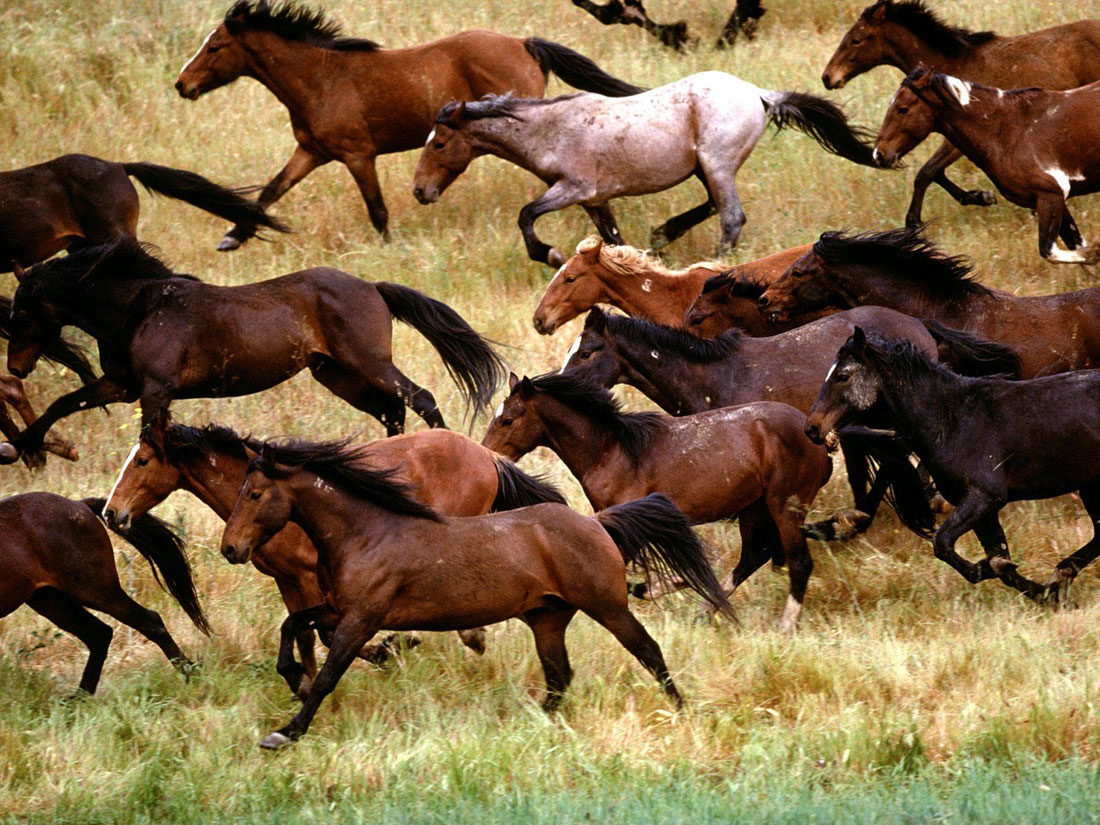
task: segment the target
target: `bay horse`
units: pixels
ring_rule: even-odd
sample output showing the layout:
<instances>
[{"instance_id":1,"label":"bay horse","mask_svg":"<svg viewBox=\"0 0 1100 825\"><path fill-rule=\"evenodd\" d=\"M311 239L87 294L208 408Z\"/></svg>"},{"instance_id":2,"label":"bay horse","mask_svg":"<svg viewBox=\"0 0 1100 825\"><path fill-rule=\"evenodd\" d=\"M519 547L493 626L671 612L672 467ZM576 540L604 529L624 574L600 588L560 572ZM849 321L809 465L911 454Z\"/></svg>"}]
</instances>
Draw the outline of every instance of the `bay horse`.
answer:
<instances>
[{"instance_id":1,"label":"bay horse","mask_svg":"<svg viewBox=\"0 0 1100 825\"><path fill-rule=\"evenodd\" d=\"M687 415L717 408L762 401L782 402L808 414L838 349L858 325L873 328L885 337L912 341L922 351L935 358L940 347L950 351L954 363L973 372L1014 372L1017 360L1011 351L933 323L932 330L918 320L882 307L864 307L823 318L790 331L766 338L751 338L733 329L713 339L700 339L684 331L592 309L582 332L567 355L561 371L607 388L623 383L636 387L670 415ZM929 531L934 518L913 467L908 463L908 451L879 439L871 441L850 432L840 438L856 508L806 527L815 538L835 538L851 529L866 530L884 496L892 503L902 522L920 535Z\"/></svg>"},{"instance_id":2,"label":"bay horse","mask_svg":"<svg viewBox=\"0 0 1100 825\"><path fill-rule=\"evenodd\" d=\"M835 232L823 233L810 251L767 289L761 297L762 310L781 320L789 315L828 308L848 309L863 305L885 306L907 314L931 319L1009 347L1020 358L1020 374L1023 378L1100 366L1100 287L1043 296L1020 296L980 284L968 262L960 256L949 256L930 242L921 226L852 235Z\"/></svg>"},{"instance_id":3,"label":"bay horse","mask_svg":"<svg viewBox=\"0 0 1100 825\"><path fill-rule=\"evenodd\" d=\"M693 524L737 518L741 537L741 554L727 596L768 560L788 567L791 589L778 627L788 633L796 628L813 564L802 530L805 514L833 470L827 451L805 438L806 416L786 404L767 402L720 408L676 418L653 412L625 413L608 390L570 375L550 374L532 379L511 377L511 390L485 434L482 444L516 461L537 447L548 447L563 461L579 482L593 510L601 510L657 492L667 495Z\"/></svg>"},{"instance_id":4,"label":"bay horse","mask_svg":"<svg viewBox=\"0 0 1100 825\"><path fill-rule=\"evenodd\" d=\"M807 435L817 440L846 420L858 420L868 405L879 403L889 411L890 424L928 467L940 493L956 507L934 535L934 554L972 583L995 577L1033 599L1063 600L1074 577L1100 553L1100 417L1100 372L1090 370L1019 381L961 377L936 364L907 342L885 342L868 336L858 327L842 348L810 414ZM1094 527L1094 536L1082 547L1059 562L1051 581L1045 587L1018 574L997 514L1008 502L1049 498L1077 491ZM954 549L957 539L973 529L987 556L977 565L959 556Z\"/></svg>"},{"instance_id":5,"label":"bay horse","mask_svg":"<svg viewBox=\"0 0 1100 825\"><path fill-rule=\"evenodd\" d=\"M147 163L117 163L82 154L68 154L22 169L0 171L0 272L12 272L13 261L25 266L47 259L62 251L108 243L126 235L136 236L139 213L139 196L129 177L137 179L146 189L182 201L224 219L234 221L254 235L261 227L281 232L289 231L285 225L266 214L263 207L243 197L250 189L226 189L195 173Z\"/></svg>"},{"instance_id":6,"label":"bay horse","mask_svg":"<svg viewBox=\"0 0 1100 825\"><path fill-rule=\"evenodd\" d=\"M245 449L260 450L261 442L214 424L199 428L170 423L166 414L157 416L130 453L102 510L106 523L125 533L135 521L177 490L186 490L208 506L223 521L228 518L246 473L249 458ZM446 430L428 430L375 441L356 449L361 462L377 468L392 468L419 501L443 515L459 517L502 511L549 501L566 503L560 493L544 480L526 474L506 458L496 456L469 437ZM258 571L274 580L289 615L322 603L328 587L318 578L317 551L301 528L292 523L247 555L226 557L231 564L252 563ZM306 629L297 634L297 644L307 679L301 687L303 697L317 672L313 631ZM460 631L463 643L479 654L484 652L484 629ZM377 662L386 654L385 646L364 651L364 658Z\"/></svg>"},{"instance_id":7,"label":"bay horse","mask_svg":"<svg viewBox=\"0 0 1100 825\"><path fill-rule=\"evenodd\" d=\"M511 91L526 97L541 97L550 71L575 88L614 96L638 93L642 89L609 76L589 59L559 44L538 38L517 38L486 31L468 31L408 49L384 49L374 41L343 36L340 26L320 11L289 0L270 7L266 0L241 0L234 4L182 69L174 86L182 98L194 100L243 76L253 78L270 90L288 110L296 147L287 165L260 191L259 204L267 208L318 167L335 160L344 164L354 179L365 202L371 223L384 239L388 239L388 211L383 199L375 164L376 156L419 148L431 130L433 116L444 103ZM237 224L218 244L221 251L234 250L255 234L247 224Z\"/></svg>"},{"instance_id":8,"label":"bay horse","mask_svg":"<svg viewBox=\"0 0 1100 825\"><path fill-rule=\"evenodd\" d=\"M717 211L720 216L722 250L731 249L736 243L745 220L734 178L770 122L779 129L789 125L807 134L828 151L863 165L872 165L871 150L861 129L851 127L841 108L821 98L797 92L765 90L732 75L708 70L630 97L612 99L600 95L578 93L545 100L523 99L510 94L485 96L481 101L449 103L439 111L433 132L422 150L414 178L413 194L421 204L434 203L476 156L491 154L504 158L537 176L550 188L520 211L519 224L530 259L557 267L566 262L563 255L537 238L533 223L539 216L576 204L583 205L605 243L623 243L608 200L662 191L695 176L706 186L707 201L656 229L651 247L658 248Z\"/></svg>"},{"instance_id":9,"label":"bay horse","mask_svg":"<svg viewBox=\"0 0 1100 825\"><path fill-rule=\"evenodd\" d=\"M752 280L751 292L756 292L755 284L782 274L810 246L796 247L732 268L717 262L699 262L679 270L671 270L646 251L627 245L606 244L597 234L579 242L575 253L553 276L534 313L533 325L540 334L553 334L559 327L599 304L610 304L629 315L669 326L679 326L687 323L686 314L705 286L720 276L736 290L747 278ZM772 322L758 310L757 296L750 298L731 298L726 308L729 326L737 326L752 336L775 334L794 325Z\"/></svg>"},{"instance_id":10,"label":"bay horse","mask_svg":"<svg viewBox=\"0 0 1100 825\"><path fill-rule=\"evenodd\" d=\"M393 471L363 467L342 449L293 441L277 446L267 443L252 461L222 538L222 553L233 557L260 545L293 520L312 539L333 591L325 605L290 616L282 626L278 671L295 691L303 670L293 658L293 638L301 628L315 626L334 630L330 652L300 710L289 724L264 738L260 746L274 750L305 734L318 708L363 646L379 630L446 630L470 628L518 617L531 627L548 686L543 708L556 709L572 676L564 641L566 628L579 609L611 632L657 679L679 707L681 700L659 648L628 608L625 565L628 560L651 572L677 574L710 603L727 614L732 614L699 540L670 499L658 494L586 517L561 504L550 503L471 518L445 518L409 496L408 488L395 480Z\"/></svg>"},{"instance_id":11,"label":"bay horse","mask_svg":"<svg viewBox=\"0 0 1100 825\"><path fill-rule=\"evenodd\" d=\"M1004 88L1038 87L1059 90L1072 89L1100 79L1100 20L1083 20L1015 36L1001 36L989 31L976 32L946 24L920 0L879 0L863 10L830 59L821 78L826 89L841 89L851 79L879 65L890 65L907 75L922 66L965 79ZM962 205L990 205L995 199L991 191L966 191L948 179L945 170L963 155L947 138L918 172L905 224L912 226L920 223L925 190L935 182Z\"/></svg>"},{"instance_id":12,"label":"bay horse","mask_svg":"<svg viewBox=\"0 0 1100 825\"><path fill-rule=\"evenodd\" d=\"M113 634L112 628L88 612L88 608L110 615L156 644L175 667L186 675L192 666L167 630L159 614L138 604L123 590L118 577L111 540L99 517L105 501L93 498L75 501L47 492L29 492L0 499L0 532L3 536L3 551L0 555L0 618L25 604L80 641L90 650L78 690L92 695L96 690ZM120 535L148 561L155 575L203 633L209 634L209 627L193 586L191 574L180 540L167 525L149 514L134 520L129 532Z\"/></svg>"},{"instance_id":13,"label":"bay horse","mask_svg":"<svg viewBox=\"0 0 1100 825\"><path fill-rule=\"evenodd\" d=\"M7 369L22 378L33 370L43 342L53 340L62 326L77 326L98 340L103 377L59 398L16 440L0 447L0 462L13 461L22 452L36 449L52 423L76 411L115 402L141 400L143 427L176 398L233 397L267 390L306 368L330 392L382 421L390 435L402 431L406 403L432 427L446 426L432 394L411 381L392 363L391 316L416 328L436 349L469 405L480 412L503 379L500 357L453 309L410 288L382 282L368 282L337 269L318 267L255 283L230 287L216 286L176 273L128 236L108 246L91 248L15 272L19 282L13 304Z\"/></svg>"},{"instance_id":14,"label":"bay horse","mask_svg":"<svg viewBox=\"0 0 1100 825\"><path fill-rule=\"evenodd\" d=\"M1038 219L1040 256L1053 263L1079 263L1089 265L1100 262L1100 247L1085 243L1066 204L1067 199L1100 191L1100 127L1093 116L1100 103L1100 81L1064 92L1032 88L1006 91L919 68L904 79L882 122L874 150L875 159L884 167L894 167L902 157L934 131L939 132L988 175L1002 195L1013 204L1035 210ZM1058 237L1065 243L1065 251L1055 246Z\"/></svg>"}]
</instances>

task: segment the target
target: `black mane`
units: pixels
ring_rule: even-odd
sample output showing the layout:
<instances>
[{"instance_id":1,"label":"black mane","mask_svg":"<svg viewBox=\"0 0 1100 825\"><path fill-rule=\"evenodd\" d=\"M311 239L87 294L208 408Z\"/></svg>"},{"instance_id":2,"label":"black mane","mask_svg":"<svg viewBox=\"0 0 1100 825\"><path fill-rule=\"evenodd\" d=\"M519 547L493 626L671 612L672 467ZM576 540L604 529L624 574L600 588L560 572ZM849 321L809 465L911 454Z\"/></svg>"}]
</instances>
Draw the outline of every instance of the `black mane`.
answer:
<instances>
[{"instance_id":1,"label":"black mane","mask_svg":"<svg viewBox=\"0 0 1100 825\"><path fill-rule=\"evenodd\" d=\"M766 284L756 278L754 274L749 272L740 272L736 269L730 269L710 277L705 281L700 294L704 294L728 287L730 296L758 300L767 288Z\"/></svg>"},{"instance_id":2,"label":"black mane","mask_svg":"<svg viewBox=\"0 0 1100 825\"><path fill-rule=\"evenodd\" d=\"M911 341L890 339L873 334L868 336L863 356L880 372L886 371L893 375L908 378L935 373L948 377L955 381L980 380L959 375L940 363L933 360L923 352ZM846 342L845 349L850 345Z\"/></svg>"},{"instance_id":3,"label":"black mane","mask_svg":"<svg viewBox=\"0 0 1100 825\"><path fill-rule=\"evenodd\" d=\"M66 367L75 373L84 384L96 380L97 376L85 349L59 335L59 336L44 347L42 355L46 360ZM12 299L0 294L0 339L9 340L12 303Z\"/></svg>"},{"instance_id":4,"label":"black mane","mask_svg":"<svg viewBox=\"0 0 1100 825\"><path fill-rule=\"evenodd\" d=\"M270 32L285 39L305 43L322 48L339 51L373 52L381 48L380 44L368 39L343 37L341 25L329 18L323 10L310 8L294 0L288 0L271 7L264 1L239 0L226 13L224 22L231 34L241 30Z\"/></svg>"},{"instance_id":5,"label":"black mane","mask_svg":"<svg viewBox=\"0 0 1100 825\"><path fill-rule=\"evenodd\" d=\"M262 442L249 436L242 436L230 427L210 423L201 428L172 423L165 431L163 442L169 461L180 462L217 453L229 454L242 459L247 457L245 446L257 453L263 447Z\"/></svg>"},{"instance_id":6,"label":"black mane","mask_svg":"<svg viewBox=\"0 0 1100 825\"><path fill-rule=\"evenodd\" d=\"M930 46L951 57L957 56L968 49L988 42L998 36L990 30L977 32L960 27L953 27L943 21L921 0L878 0L880 1L865 9L860 17L865 20L869 20L877 9L884 8L886 20L900 25L924 41Z\"/></svg>"},{"instance_id":7,"label":"black mane","mask_svg":"<svg viewBox=\"0 0 1100 825\"><path fill-rule=\"evenodd\" d=\"M697 337L683 330L628 316L605 313L607 327L611 334L619 338L653 348L661 352L674 354L694 363L712 363L723 359L738 349L744 336L741 330L733 328L714 338L705 339Z\"/></svg>"},{"instance_id":8,"label":"black mane","mask_svg":"<svg viewBox=\"0 0 1100 825\"><path fill-rule=\"evenodd\" d=\"M465 103L461 120L474 120L492 118L506 118L519 119L518 111L532 107L548 105L580 96L581 92L573 93L551 98L518 98L510 92L500 95L488 94L476 101L450 101L442 107L434 123L453 126L458 122L454 117L456 110Z\"/></svg>"},{"instance_id":9,"label":"black mane","mask_svg":"<svg viewBox=\"0 0 1100 825\"><path fill-rule=\"evenodd\" d=\"M256 469L271 478L284 478L300 470L307 470L349 493L396 514L438 521L442 519L434 510L411 497L412 486L395 479L399 471L395 468L377 469L366 466L363 462L370 447L350 447L348 440L325 442L310 442L298 439L289 439L281 442L263 442L260 456L249 462L249 471Z\"/></svg>"},{"instance_id":10,"label":"black mane","mask_svg":"<svg viewBox=\"0 0 1100 825\"><path fill-rule=\"evenodd\" d=\"M537 391L546 394L610 430L632 463L636 465L649 445L653 436L662 425L665 415L657 412L624 412L619 402L607 389L571 375L552 373L529 380ZM521 384L513 392L520 391Z\"/></svg>"},{"instance_id":11,"label":"black mane","mask_svg":"<svg viewBox=\"0 0 1100 825\"><path fill-rule=\"evenodd\" d=\"M873 265L887 269L892 276L908 279L920 285L946 293L957 292L976 294L991 294L991 289L974 281L975 275L965 257L944 255L925 235L923 225L890 230L849 235L836 231L823 233L813 247L813 253L830 265Z\"/></svg>"}]
</instances>

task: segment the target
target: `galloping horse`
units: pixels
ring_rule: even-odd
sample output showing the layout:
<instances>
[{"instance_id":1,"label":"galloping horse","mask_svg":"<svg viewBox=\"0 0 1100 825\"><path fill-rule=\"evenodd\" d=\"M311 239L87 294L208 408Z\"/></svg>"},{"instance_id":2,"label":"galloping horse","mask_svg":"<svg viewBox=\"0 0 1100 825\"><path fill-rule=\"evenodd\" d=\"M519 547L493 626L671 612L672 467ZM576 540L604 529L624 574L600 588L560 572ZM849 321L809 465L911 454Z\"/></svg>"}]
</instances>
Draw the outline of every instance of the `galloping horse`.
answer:
<instances>
[{"instance_id":1,"label":"galloping horse","mask_svg":"<svg viewBox=\"0 0 1100 825\"><path fill-rule=\"evenodd\" d=\"M1090 370L1023 381L963 378L937 365L907 343L872 341L859 328L842 348L810 414L807 434L816 440L847 420L856 420L872 403L889 410L890 423L929 469L940 493L956 507L934 536L935 555L973 583L994 577L1032 598L1050 597L1059 602L1078 573L1100 554L1100 372ZM1084 546L1058 563L1053 579L1044 587L1018 574L997 515L1008 502L1049 498L1077 491L1094 527L1094 535ZM977 565L959 556L953 546L969 530L974 530L987 556Z\"/></svg>"},{"instance_id":2,"label":"galloping horse","mask_svg":"<svg viewBox=\"0 0 1100 825\"><path fill-rule=\"evenodd\" d=\"M786 271L789 265L808 249L808 245L784 251L732 268L716 262L700 262L680 270L670 270L646 251L627 245L605 244L599 236L593 234L578 244L575 254L555 273L534 313L533 325L540 334L552 334L562 325L599 304L610 304L632 316L669 326L686 324L686 314L701 291L721 275L724 283L733 284L736 290L744 281L752 279L751 291L757 292L756 283L766 283ZM756 307L756 295L752 298L731 299L725 308L730 322L722 329L737 326L750 335L771 335L796 325L771 322Z\"/></svg>"},{"instance_id":3,"label":"galloping horse","mask_svg":"<svg viewBox=\"0 0 1100 825\"><path fill-rule=\"evenodd\" d=\"M738 518L743 548L727 596L769 559L788 566L791 591L780 621L782 631L795 630L813 565L802 530L806 511L831 474L832 466L826 451L811 444L804 434L806 416L787 405L767 402L728 407L676 418L650 412L624 413L608 390L570 375L552 374L533 379L512 377L510 393L486 432L482 444L516 461L538 446L550 447L578 479L593 509L600 510L657 492L667 494L693 524Z\"/></svg>"},{"instance_id":4,"label":"galloping horse","mask_svg":"<svg viewBox=\"0 0 1100 825\"><path fill-rule=\"evenodd\" d=\"M3 551L0 555L0 618L26 604L62 630L77 637L90 650L78 690L94 694L114 631L87 611L86 607L106 613L154 642L174 666L186 673L191 665L167 630L159 614L138 604L120 587L111 540L98 517L105 502L101 499L71 500L48 492L32 492L0 499L0 533L3 537ZM149 514L133 521L130 531L120 535L146 558L158 578L203 633L210 631L195 591L180 539L162 522Z\"/></svg>"},{"instance_id":5,"label":"galloping horse","mask_svg":"<svg viewBox=\"0 0 1100 825\"><path fill-rule=\"evenodd\" d=\"M923 66L969 80L1005 88L1038 87L1059 90L1075 88L1100 79L1100 20L1084 20L1016 36L1000 36L988 31L975 32L945 24L919 0L880 0L865 9L844 37L825 69L821 79L827 89L840 89L853 78L878 65L892 65L906 75ZM962 205L988 205L994 202L993 192L963 190L946 177L945 170L963 154L945 140L917 174L905 224L914 226L920 223L924 196L930 184L937 183Z\"/></svg>"},{"instance_id":6,"label":"galloping horse","mask_svg":"<svg viewBox=\"0 0 1100 825\"><path fill-rule=\"evenodd\" d=\"M862 305L885 306L907 314L934 319L945 325L1009 347L1020 357L1020 374L1023 378L1100 366L1100 287L1044 296L1019 296L974 282L971 268L963 258L946 255L929 241L920 227L849 236L836 232L825 232L809 252L768 288L761 298L762 310L778 318L828 308L848 309Z\"/></svg>"},{"instance_id":7,"label":"galloping horse","mask_svg":"<svg viewBox=\"0 0 1100 825\"><path fill-rule=\"evenodd\" d=\"M941 133L988 175L1005 198L1016 205L1036 210L1039 226L1039 250L1042 257L1053 263L1100 263L1100 247L1090 247L1083 239L1067 207L1067 199L1100 191L1100 125L1094 115L1100 105L1100 81L1065 92L1023 88L1008 92L919 68L904 80L884 117L873 154L881 166L891 167L933 131ZM1055 247L1060 236L1068 251Z\"/></svg>"},{"instance_id":8,"label":"galloping horse","mask_svg":"<svg viewBox=\"0 0 1100 825\"><path fill-rule=\"evenodd\" d=\"M632 97L617 99L579 93L546 100L519 99L510 94L445 105L438 114L435 127L421 154L414 179L414 196L423 204L433 203L478 155L491 154L505 158L541 178L550 188L520 211L519 223L530 259L557 267L565 262L564 255L537 239L533 222L540 216L578 203L585 208L605 243L623 243L608 201L615 198L659 192L695 176L707 187L707 201L656 229L651 246L657 249L716 212L720 214L722 250L735 246L745 220L734 178L770 122L780 129L790 125L813 137L824 149L858 163L872 165L870 147L863 141L863 131L851 127L842 109L827 101L807 94L765 90L722 71L701 72Z\"/></svg>"},{"instance_id":9,"label":"galloping horse","mask_svg":"<svg viewBox=\"0 0 1100 825\"><path fill-rule=\"evenodd\" d=\"M124 532L139 518L177 489L189 491L224 520L228 518L246 473L248 460L246 449L259 450L261 443L240 435L226 427L209 425L201 429L168 423L166 413L145 428L122 470L102 511L106 522ZM361 461L376 468L395 468L397 477L408 484L417 500L447 516L473 516L547 502L566 503L556 489L464 436L447 430L429 430L376 441L355 449ZM250 555L227 558L234 565L251 561L258 571L274 579L289 615L323 603L326 589L317 577L317 550L298 526L290 524L264 544L253 549ZM308 682L317 675L313 631L303 630L296 639ZM478 653L484 652L484 630L461 631L463 642ZM366 657L376 662L384 648L365 651ZM303 696L309 684L302 684Z\"/></svg>"},{"instance_id":10,"label":"galloping horse","mask_svg":"<svg viewBox=\"0 0 1100 825\"><path fill-rule=\"evenodd\" d=\"M564 641L566 628L579 609L606 628L655 676L678 705L682 703L659 648L628 608L624 562L631 561L651 572L668 571L682 577L714 607L731 613L701 544L684 517L667 498L658 494L586 518L561 504L542 504L508 512L468 518L446 518L408 496L408 489L393 479L393 472L366 469L333 446L294 442L281 448L267 444L252 461L222 539L222 554L234 557L260 545L294 519L317 547L319 563L332 585L332 599L323 606L290 616L282 626L278 670L296 692L303 670L293 658L293 638L298 631L311 625L335 630L330 651L300 711L289 724L264 738L260 746L275 749L304 734L318 709L362 647L379 630L459 630L518 617L531 627L547 682L546 710L557 707L572 676Z\"/></svg>"},{"instance_id":11,"label":"galloping horse","mask_svg":"<svg viewBox=\"0 0 1100 825\"><path fill-rule=\"evenodd\" d=\"M22 451L37 449L45 432L55 421L76 411L115 402L141 400L143 427L176 398L245 396L275 386L306 368L332 393L382 421L390 435L402 431L406 402L431 426L445 426L432 394L412 382L392 364L391 315L420 331L437 350L468 403L480 411L503 378L500 358L451 308L407 287L379 282L371 283L335 269L315 268L252 284L232 287L214 286L174 272L128 236L109 246L91 248L15 273L20 280L13 304L7 368L19 378L33 370L44 342L53 341L62 327L74 324L97 339L104 376L56 400L36 422L11 443L0 446L0 462L13 462Z\"/></svg>"},{"instance_id":12,"label":"galloping horse","mask_svg":"<svg viewBox=\"0 0 1100 825\"><path fill-rule=\"evenodd\" d=\"M573 87L609 95L629 95L642 90L607 75L589 59L561 45L538 38L521 39L484 31L468 31L409 49L385 49L371 40L344 37L339 26L321 12L289 0L270 8L266 0L235 2L181 71L174 86L182 97L192 100L247 75L268 88L288 110L297 146L288 163L261 192L258 203L268 207L315 169L334 160L344 164L358 185L374 228L388 239L388 211L382 196L375 164L376 156L422 147L439 107L451 100L474 99L486 94L512 91L527 97L541 97L551 70ZM237 224L222 240L218 250L235 250L255 233L246 225Z\"/></svg>"},{"instance_id":13,"label":"galloping horse","mask_svg":"<svg viewBox=\"0 0 1100 825\"><path fill-rule=\"evenodd\" d=\"M241 197L245 190L224 188L194 173L146 163L116 163L85 155L69 154L27 168L0 172L0 272L12 271L13 261L26 266L46 259L64 250L108 243L126 235L136 236L139 213L139 194L129 178L134 177L149 190L176 199L243 226L252 235L262 226L281 232L289 231L282 223L266 215L263 207Z\"/></svg>"}]
</instances>

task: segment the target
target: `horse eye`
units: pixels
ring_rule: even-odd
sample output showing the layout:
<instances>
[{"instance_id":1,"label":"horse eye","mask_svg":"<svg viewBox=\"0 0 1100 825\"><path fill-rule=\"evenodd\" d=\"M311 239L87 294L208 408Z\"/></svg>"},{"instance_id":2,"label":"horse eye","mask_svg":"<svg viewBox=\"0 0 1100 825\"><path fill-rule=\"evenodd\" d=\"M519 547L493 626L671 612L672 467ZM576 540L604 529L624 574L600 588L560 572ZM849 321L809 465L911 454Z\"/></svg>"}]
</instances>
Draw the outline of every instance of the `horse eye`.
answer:
<instances>
[{"instance_id":1,"label":"horse eye","mask_svg":"<svg viewBox=\"0 0 1100 825\"><path fill-rule=\"evenodd\" d=\"M500 421L501 426L511 426L513 423L513 418L501 418Z\"/></svg>"},{"instance_id":2,"label":"horse eye","mask_svg":"<svg viewBox=\"0 0 1100 825\"><path fill-rule=\"evenodd\" d=\"M440 142L436 142L432 145L435 150L442 150L444 147L444 143Z\"/></svg>"},{"instance_id":3,"label":"horse eye","mask_svg":"<svg viewBox=\"0 0 1100 825\"><path fill-rule=\"evenodd\" d=\"M909 107L907 106L899 106L897 110L898 113L903 115L908 113L909 111Z\"/></svg>"},{"instance_id":4,"label":"horse eye","mask_svg":"<svg viewBox=\"0 0 1100 825\"><path fill-rule=\"evenodd\" d=\"M564 280L565 283L569 284L573 283L577 280L575 276L567 276Z\"/></svg>"},{"instance_id":5,"label":"horse eye","mask_svg":"<svg viewBox=\"0 0 1100 825\"><path fill-rule=\"evenodd\" d=\"M149 458L135 458L135 464L139 467L146 467L149 463Z\"/></svg>"},{"instance_id":6,"label":"horse eye","mask_svg":"<svg viewBox=\"0 0 1100 825\"><path fill-rule=\"evenodd\" d=\"M579 356L582 360L586 360L590 358L593 352L590 351L580 351Z\"/></svg>"},{"instance_id":7,"label":"horse eye","mask_svg":"<svg viewBox=\"0 0 1100 825\"><path fill-rule=\"evenodd\" d=\"M210 45L207 50L208 54L214 54L222 48L221 46L216 46Z\"/></svg>"},{"instance_id":8,"label":"horse eye","mask_svg":"<svg viewBox=\"0 0 1100 825\"><path fill-rule=\"evenodd\" d=\"M854 46L859 46L863 41L863 37L853 37L850 43Z\"/></svg>"},{"instance_id":9,"label":"horse eye","mask_svg":"<svg viewBox=\"0 0 1100 825\"><path fill-rule=\"evenodd\" d=\"M260 491L252 491L248 497L252 500L258 500L262 495Z\"/></svg>"},{"instance_id":10,"label":"horse eye","mask_svg":"<svg viewBox=\"0 0 1100 825\"><path fill-rule=\"evenodd\" d=\"M850 377L850 374L844 373L839 372L834 375L834 381L837 383L844 383L848 381Z\"/></svg>"}]
</instances>

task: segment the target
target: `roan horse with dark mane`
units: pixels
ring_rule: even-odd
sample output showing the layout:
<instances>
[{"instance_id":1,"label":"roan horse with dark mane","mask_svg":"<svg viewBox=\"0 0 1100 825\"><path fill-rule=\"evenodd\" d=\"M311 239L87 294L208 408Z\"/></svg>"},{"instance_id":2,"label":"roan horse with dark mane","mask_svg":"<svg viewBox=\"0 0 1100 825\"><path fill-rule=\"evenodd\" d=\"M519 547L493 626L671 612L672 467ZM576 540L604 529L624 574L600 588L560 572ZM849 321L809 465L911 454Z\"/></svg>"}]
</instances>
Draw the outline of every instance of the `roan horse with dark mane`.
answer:
<instances>
[{"instance_id":1,"label":"roan horse with dark mane","mask_svg":"<svg viewBox=\"0 0 1100 825\"><path fill-rule=\"evenodd\" d=\"M334 160L343 163L356 181L376 231L388 237L388 212L382 196L375 164L378 155L420 148L431 129L435 114L447 101L473 99L492 93L514 92L525 97L541 97L551 70L572 87L607 95L629 95L641 90L603 73L591 60L561 45L538 38L517 38L486 31L468 31L409 49L384 49L374 41L343 36L341 28L321 12L290 1L269 8L267 0L235 3L181 71L175 86L181 96L193 100L242 76L253 77L271 91L288 110L297 147L286 166L261 192L258 203L268 207L315 169ZM235 249L255 233L247 225L237 224L217 247L223 251Z\"/></svg>"},{"instance_id":2,"label":"roan horse with dark mane","mask_svg":"<svg viewBox=\"0 0 1100 825\"><path fill-rule=\"evenodd\" d=\"M1100 20L1084 20L1016 36L1001 36L989 31L975 32L945 24L919 0L881 0L866 8L838 46L821 76L826 89L841 89L849 80L879 65L892 65L906 75L922 66L965 79L1004 88L1038 87L1054 90L1072 89L1100 79ZM993 202L992 192L963 190L947 178L944 170L963 155L946 140L918 172L906 221L909 226L920 224L923 199L930 184L937 183L962 205L987 205Z\"/></svg>"},{"instance_id":3,"label":"roan horse with dark mane","mask_svg":"<svg viewBox=\"0 0 1100 825\"><path fill-rule=\"evenodd\" d=\"M804 257L765 291L761 298L761 309L781 320L792 314L829 308L848 309L861 305L889 307L903 313L938 321L945 325L1009 347L1020 359L1020 377L1028 378L1070 370L1100 367L1100 287L1043 296L1019 296L975 282L972 270L964 258L946 255L929 241L920 226L851 236L827 231Z\"/></svg>"},{"instance_id":4,"label":"roan horse with dark mane","mask_svg":"<svg viewBox=\"0 0 1100 825\"><path fill-rule=\"evenodd\" d=\"M252 462L223 535L222 553L231 557L260 545L293 519L313 541L333 592L326 605L289 616L282 626L278 670L296 692L303 671L293 657L294 634L309 626L334 630L330 652L300 711L286 726L264 738L261 747L276 749L305 734L318 708L362 648L378 630L455 630L520 618L532 629L547 687L544 709L557 708L572 676L565 645L565 631L579 609L604 627L655 676L678 707L682 702L659 647L629 610L625 565L628 560L650 573L670 572L680 577L717 609L733 615L700 542L681 512L660 493L586 517L561 504L550 503L472 518L445 518L411 498L407 488L393 479L393 472L364 468L341 446L295 442L278 446L267 444Z\"/></svg>"},{"instance_id":5,"label":"roan horse with dark mane","mask_svg":"<svg viewBox=\"0 0 1100 825\"><path fill-rule=\"evenodd\" d=\"M107 247L94 247L15 272L20 282L13 301L7 369L22 378L32 371L45 344L55 340L64 326L77 326L97 339L104 376L57 400L11 444L0 445L0 462L13 462L21 452L38 449L44 434L55 421L77 411L115 402L141 400L143 427L176 398L243 396L273 387L305 369L333 394L382 421L390 435L403 430L406 403L433 427L446 426L433 396L399 371L392 361L392 317L409 323L431 342L474 411L483 409L503 379L503 364L491 347L450 307L410 288L382 282L370 282L333 268L314 268L251 284L225 288L205 283L192 276L175 273L129 236Z\"/></svg>"}]
</instances>

